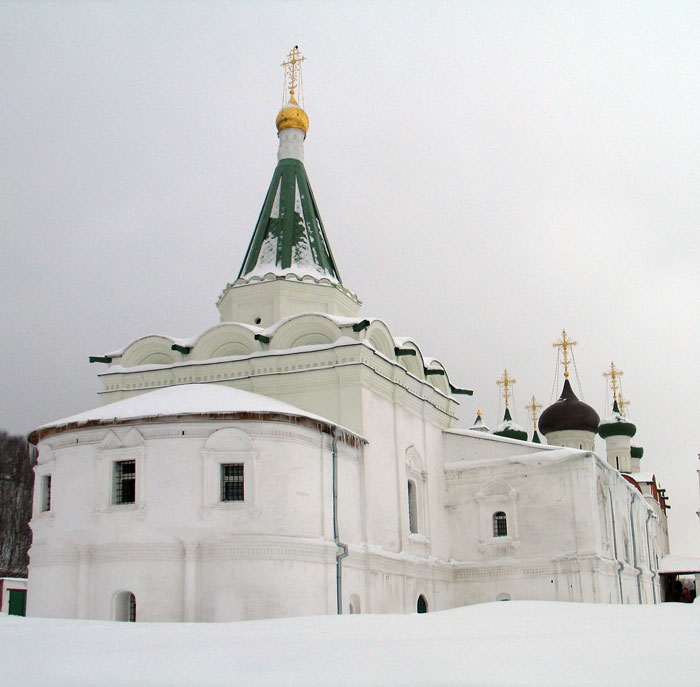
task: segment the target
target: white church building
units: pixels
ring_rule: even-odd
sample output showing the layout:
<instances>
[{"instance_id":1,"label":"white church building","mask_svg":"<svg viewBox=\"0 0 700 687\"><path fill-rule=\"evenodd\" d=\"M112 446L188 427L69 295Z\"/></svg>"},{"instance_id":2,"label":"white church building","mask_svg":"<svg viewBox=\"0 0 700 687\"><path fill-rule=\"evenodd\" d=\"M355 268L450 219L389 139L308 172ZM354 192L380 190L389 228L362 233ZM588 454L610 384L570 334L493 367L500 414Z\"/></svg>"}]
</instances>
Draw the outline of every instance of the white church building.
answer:
<instances>
[{"instance_id":1,"label":"white church building","mask_svg":"<svg viewBox=\"0 0 700 687\"><path fill-rule=\"evenodd\" d=\"M294 98L299 57L295 48L288 61L289 101L277 116L279 159L238 277L224 288L217 303L221 321L190 340L148 335L95 360L108 365L100 375L102 407L39 427L29 437L38 446L28 588L28 616L154 621L224 621L313 614L421 612L493 600L531 599L617 603L661 602L659 561L668 551L665 503L652 474L640 473L639 451L630 445L635 427L616 409L601 425L597 412L576 398L567 377L560 399L542 413L539 427L548 444L532 442L508 417L495 434L478 421L472 429L457 429L455 394L472 393L457 386L439 361L426 355L414 339L395 337L382 320L363 315L359 298L342 283L303 164L303 146L309 119ZM593 452L596 431L607 440L606 458Z\"/></svg>"}]
</instances>

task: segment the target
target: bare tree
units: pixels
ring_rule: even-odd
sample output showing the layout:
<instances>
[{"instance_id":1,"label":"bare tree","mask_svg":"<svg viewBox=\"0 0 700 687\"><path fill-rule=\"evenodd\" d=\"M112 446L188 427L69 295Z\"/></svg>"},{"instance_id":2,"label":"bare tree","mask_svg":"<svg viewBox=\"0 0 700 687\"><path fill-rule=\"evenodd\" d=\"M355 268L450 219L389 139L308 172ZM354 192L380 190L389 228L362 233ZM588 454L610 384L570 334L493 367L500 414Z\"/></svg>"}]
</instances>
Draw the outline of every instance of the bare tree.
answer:
<instances>
[{"instance_id":1,"label":"bare tree","mask_svg":"<svg viewBox=\"0 0 700 687\"><path fill-rule=\"evenodd\" d=\"M29 522L31 516L34 474L33 467L36 462L36 450L21 436L12 436L0 429L0 576L27 576L28 552L32 538Z\"/></svg>"}]
</instances>

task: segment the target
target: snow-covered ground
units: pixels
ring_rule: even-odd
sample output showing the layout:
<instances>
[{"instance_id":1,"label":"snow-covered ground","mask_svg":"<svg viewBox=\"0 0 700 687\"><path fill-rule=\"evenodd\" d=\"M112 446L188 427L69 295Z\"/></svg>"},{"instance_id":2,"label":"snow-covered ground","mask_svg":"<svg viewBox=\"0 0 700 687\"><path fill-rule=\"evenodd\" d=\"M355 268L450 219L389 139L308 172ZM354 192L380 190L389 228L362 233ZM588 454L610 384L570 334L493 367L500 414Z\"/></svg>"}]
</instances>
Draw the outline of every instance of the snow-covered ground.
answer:
<instances>
[{"instance_id":1,"label":"snow-covered ground","mask_svg":"<svg viewBox=\"0 0 700 687\"><path fill-rule=\"evenodd\" d=\"M700 685L700 604L667 604L656 606L626 606L514 601L476 605L423 615L366 615L309 617L217 624L135 624L97 621L55 620L0 616L0 684L38 686L143 685L326 685L539 685Z\"/></svg>"}]
</instances>

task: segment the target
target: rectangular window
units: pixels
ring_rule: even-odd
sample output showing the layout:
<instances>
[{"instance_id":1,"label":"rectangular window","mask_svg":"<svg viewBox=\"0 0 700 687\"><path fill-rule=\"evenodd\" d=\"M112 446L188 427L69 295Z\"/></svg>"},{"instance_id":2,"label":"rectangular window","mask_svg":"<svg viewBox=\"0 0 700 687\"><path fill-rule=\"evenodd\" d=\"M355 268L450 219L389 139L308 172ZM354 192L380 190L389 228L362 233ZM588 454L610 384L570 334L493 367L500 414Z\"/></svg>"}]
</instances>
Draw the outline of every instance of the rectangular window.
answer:
<instances>
[{"instance_id":1,"label":"rectangular window","mask_svg":"<svg viewBox=\"0 0 700 687\"><path fill-rule=\"evenodd\" d=\"M409 533L418 533L418 521L417 504L416 485L412 480L408 480L408 500L409 522Z\"/></svg>"},{"instance_id":2,"label":"rectangular window","mask_svg":"<svg viewBox=\"0 0 700 687\"><path fill-rule=\"evenodd\" d=\"M135 490L136 474L135 459L128 461L114 462L114 481L113 504L128 504L135 503Z\"/></svg>"},{"instance_id":3,"label":"rectangular window","mask_svg":"<svg viewBox=\"0 0 700 687\"><path fill-rule=\"evenodd\" d=\"M221 464L221 501L227 502L234 501L244 501L244 464Z\"/></svg>"},{"instance_id":4,"label":"rectangular window","mask_svg":"<svg viewBox=\"0 0 700 687\"><path fill-rule=\"evenodd\" d=\"M41 511L44 512L50 511L51 507L51 474L42 476L41 483Z\"/></svg>"}]
</instances>

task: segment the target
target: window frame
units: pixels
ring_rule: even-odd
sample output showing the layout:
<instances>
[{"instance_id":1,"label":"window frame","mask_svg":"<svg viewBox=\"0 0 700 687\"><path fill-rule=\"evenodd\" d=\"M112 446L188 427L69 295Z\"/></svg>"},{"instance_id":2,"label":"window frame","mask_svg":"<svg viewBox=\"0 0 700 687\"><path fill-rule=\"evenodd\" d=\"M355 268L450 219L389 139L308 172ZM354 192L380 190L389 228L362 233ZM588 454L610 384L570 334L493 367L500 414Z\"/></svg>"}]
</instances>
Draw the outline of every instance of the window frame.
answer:
<instances>
[{"instance_id":1,"label":"window frame","mask_svg":"<svg viewBox=\"0 0 700 687\"><path fill-rule=\"evenodd\" d=\"M258 453L254 447L250 436L244 431L236 427L225 427L216 430L210 435L200 453L202 460L202 508L204 513L220 510L236 510L247 511L252 518L260 513L256 506L256 468ZM243 466L243 500L222 501L222 464L239 464Z\"/></svg>"},{"instance_id":2,"label":"window frame","mask_svg":"<svg viewBox=\"0 0 700 687\"><path fill-rule=\"evenodd\" d=\"M407 481L408 514L409 528L409 534L418 534L420 531L418 519L418 503L417 486L414 479L409 478Z\"/></svg>"},{"instance_id":3,"label":"window frame","mask_svg":"<svg viewBox=\"0 0 700 687\"><path fill-rule=\"evenodd\" d=\"M507 514L502 510L493 513L492 517L493 537L496 538L507 537L508 533Z\"/></svg>"},{"instance_id":4,"label":"window frame","mask_svg":"<svg viewBox=\"0 0 700 687\"><path fill-rule=\"evenodd\" d=\"M137 429L132 428L124 439L132 445L124 445L123 441L111 430L107 432L96 454L95 491L95 512L99 513L118 512L137 510L143 515L145 508L144 496L146 492L146 457L147 453L142 436ZM135 462L135 481L134 488L135 500L131 503L114 503L114 463L131 461Z\"/></svg>"},{"instance_id":5,"label":"window frame","mask_svg":"<svg viewBox=\"0 0 700 687\"><path fill-rule=\"evenodd\" d=\"M136 488L138 477L138 468L136 459L130 458L124 460L118 460L112 461L112 493L111 506L131 506L136 504ZM129 489L130 501L124 498L124 483L131 483ZM128 464L133 465L133 472L124 473L124 467Z\"/></svg>"},{"instance_id":6,"label":"window frame","mask_svg":"<svg viewBox=\"0 0 700 687\"><path fill-rule=\"evenodd\" d=\"M52 507L48 510L43 510L44 502L44 478L47 476L53 476L56 466L56 460L50 448L47 444L40 444L39 451L38 464L34 466L34 484L32 504L32 518L38 518L54 519L54 503L51 504ZM55 486L52 479L52 485L51 502L55 501Z\"/></svg>"},{"instance_id":7,"label":"window frame","mask_svg":"<svg viewBox=\"0 0 700 687\"><path fill-rule=\"evenodd\" d=\"M52 481L52 473L48 472L40 476L40 513L51 513L51 501L52 495L51 491Z\"/></svg>"},{"instance_id":8,"label":"window frame","mask_svg":"<svg viewBox=\"0 0 700 687\"><path fill-rule=\"evenodd\" d=\"M240 502L245 502L245 463L240 462L230 463L223 463L220 464L220 500L223 503ZM231 472L238 472L234 469L240 468L240 474L226 474L228 468L232 468ZM226 487L230 485L230 494Z\"/></svg>"}]
</instances>

